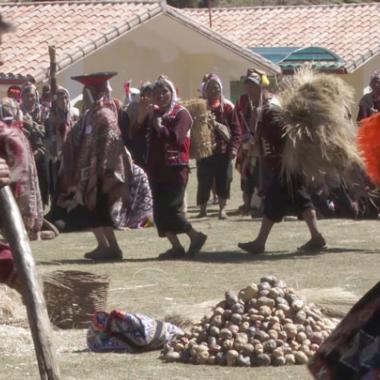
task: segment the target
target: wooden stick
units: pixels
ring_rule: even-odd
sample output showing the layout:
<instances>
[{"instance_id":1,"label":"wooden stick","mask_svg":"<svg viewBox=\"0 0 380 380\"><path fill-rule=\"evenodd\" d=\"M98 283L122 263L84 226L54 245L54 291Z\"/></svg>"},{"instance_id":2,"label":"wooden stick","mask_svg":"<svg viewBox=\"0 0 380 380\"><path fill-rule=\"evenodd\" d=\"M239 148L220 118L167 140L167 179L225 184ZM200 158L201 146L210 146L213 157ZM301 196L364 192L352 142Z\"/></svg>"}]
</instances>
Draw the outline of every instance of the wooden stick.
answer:
<instances>
[{"instance_id":1,"label":"wooden stick","mask_svg":"<svg viewBox=\"0 0 380 380\"><path fill-rule=\"evenodd\" d=\"M56 51L55 46L48 46L50 61L50 88L52 99L53 103L54 101L54 97L56 94L57 89L56 70Z\"/></svg>"},{"instance_id":2,"label":"wooden stick","mask_svg":"<svg viewBox=\"0 0 380 380\"><path fill-rule=\"evenodd\" d=\"M59 370L56 364L52 347L51 336L51 327L47 312L43 293L38 278L28 238L20 212L10 188L7 186L0 189L0 212L2 220L2 225L13 254L16 269L22 285L23 294L23 298L27 308L27 313L34 343L40 374L41 380L59 380Z\"/></svg>"}]
</instances>

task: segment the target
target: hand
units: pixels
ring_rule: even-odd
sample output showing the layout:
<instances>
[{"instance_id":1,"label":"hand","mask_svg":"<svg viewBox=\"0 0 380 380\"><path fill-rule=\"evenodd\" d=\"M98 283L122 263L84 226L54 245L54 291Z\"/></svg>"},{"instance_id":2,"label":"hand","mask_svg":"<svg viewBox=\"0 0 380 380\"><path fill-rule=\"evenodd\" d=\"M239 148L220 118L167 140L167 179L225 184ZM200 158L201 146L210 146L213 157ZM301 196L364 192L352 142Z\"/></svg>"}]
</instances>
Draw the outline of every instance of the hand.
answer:
<instances>
[{"instance_id":1,"label":"hand","mask_svg":"<svg viewBox=\"0 0 380 380\"><path fill-rule=\"evenodd\" d=\"M162 118L160 117L154 116L152 120L152 124L154 129L155 129L157 133L158 132L162 129L163 125L162 124Z\"/></svg>"},{"instance_id":2,"label":"hand","mask_svg":"<svg viewBox=\"0 0 380 380\"><path fill-rule=\"evenodd\" d=\"M238 153L234 150L231 150L229 153L229 159L232 160L236 158L237 154Z\"/></svg>"},{"instance_id":3,"label":"hand","mask_svg":"<svg viewBox=\"0 0 380 380\"><path fill-rule=\"evenodd\" d=\"M82 194L78 191L76 191L73 197L70 199L64 202L64 206L67 210L68 214L70 212L78 206L84 204Z\"/></svg>"},{"instance_id":4,"label":"hand","mask_svg":"<svg viewBox=\"0 0 380 380\"><path fill-rule=\"evenodd\" d=\"M34 154L35 159L39 159L39 158L44 156L45 154L46 156L47 151L45 147L41 146L39 147L33 152Z\"/></svg>"},{"instance_id":5,"label":"hand","mask_svg":"<svg viewBox=\"0 0 380 380\"><path fill-rule=\"evenodd\" d=\"M138 109L137 122L140 124L142 124L147 116L151 114L152 114L154 107L149 98L145 97L141 97L138 105Z\"/></svg>"},{"instance_id":6,"label":"hand","mask_svg":"<svg viewBox=\"0 0 380 380\"><path fill-rule=\"evenodd\" d=\"M10 184L10 173L9 168L5 160L0 158L0 187L6 186L6 185Z\"/></svg>"}]
</instances>

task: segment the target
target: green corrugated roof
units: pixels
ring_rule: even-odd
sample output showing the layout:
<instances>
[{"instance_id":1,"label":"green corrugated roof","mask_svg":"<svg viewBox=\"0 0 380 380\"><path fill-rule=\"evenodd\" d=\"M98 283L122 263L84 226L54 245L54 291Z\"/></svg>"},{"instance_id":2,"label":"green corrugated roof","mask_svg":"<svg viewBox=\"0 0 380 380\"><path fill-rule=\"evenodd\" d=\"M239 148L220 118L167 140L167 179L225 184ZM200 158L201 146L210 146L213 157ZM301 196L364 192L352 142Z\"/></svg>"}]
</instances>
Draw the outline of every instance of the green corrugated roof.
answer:
<instances>
[{"instance_id":1,"label":"green corrugated roof","mask_svg":"<svg viewBox=\"0 0 380 380\"><path fill-rule=\"evenodd\" d=\"M249 49L252 50L252 51L261 55L272 62L277 64L287 57L290 54L299 49L300 48L292 47L254 47Z\"/></svg>"},{"instance_id":2,"label":"green corrugated roof","mask_svg":"<svg viewBox=\"0 0 380 380\"><path fill-rule=\"evenodd\" d=\"M345 71L345 62L336 54L329 50L324 48L311 46L311 47L302 48L294 47L255 47L250 49L275 63L280 65L283 70L289 71L293 71L297 68L306 63L310 63L316 70L333 71Z\"/></svg>"}]
</instances>

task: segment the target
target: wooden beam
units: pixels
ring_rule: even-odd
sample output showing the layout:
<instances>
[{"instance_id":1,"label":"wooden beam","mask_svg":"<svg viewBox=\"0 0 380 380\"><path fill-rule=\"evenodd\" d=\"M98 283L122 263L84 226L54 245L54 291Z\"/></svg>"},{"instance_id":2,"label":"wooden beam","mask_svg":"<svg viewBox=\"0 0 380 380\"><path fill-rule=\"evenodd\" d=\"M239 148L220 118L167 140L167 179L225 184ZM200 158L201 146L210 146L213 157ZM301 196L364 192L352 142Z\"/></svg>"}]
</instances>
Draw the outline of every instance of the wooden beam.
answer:
<instances>
[{"instance_id":1,"label":"wooden beam","mask_svg":"<svg viewBox=\"0 0 380 380\"><path fill-rule=\"evenodd\" d=\"M2 225L13 254L17 272L21 282L24 302L26 303L28 319L31 330L40 373L41 380L59 380L59 370L55 360L54 353L52 348L51 331L51 327L47 312L46 306L42 289L39 282L34 260L31 250L27 233L19 210L10 188L7 186L0 189L0 212L2 220Z\"/></svg>"}]
</instances>

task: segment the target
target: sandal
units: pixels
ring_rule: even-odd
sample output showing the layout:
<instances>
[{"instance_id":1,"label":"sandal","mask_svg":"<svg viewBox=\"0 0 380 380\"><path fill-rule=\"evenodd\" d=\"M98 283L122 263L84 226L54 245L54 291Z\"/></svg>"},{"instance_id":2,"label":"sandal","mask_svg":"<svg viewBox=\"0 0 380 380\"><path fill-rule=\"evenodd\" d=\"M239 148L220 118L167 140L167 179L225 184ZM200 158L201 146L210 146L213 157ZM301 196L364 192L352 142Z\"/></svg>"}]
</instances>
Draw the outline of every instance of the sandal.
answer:
<instances>
[{"instance_id":1,"label":"sandal","mask_svg":"<svg viewBox=\"0 0 380 380\"><path fill-rule=\"evenodd\" d=\"M110 248L106 249L101 248L97 248L94 250L86 253L84 256L86 259L97 260L105 260L103 261L110 260L122 260L122 258L123 254L121 250L111 250Z\"/></svg>"},{"instance_id":2,"label":"sandal","mask_svg":"<svg viewBox=\"0 0 380 380\"><path fill-rule=\"evenodd\" d=\"M326 249L326 242L322 235L320 234L315 237L312 238L306 243L297 249L298 252L309 253L307 252L314 253Z\"/></svg>"},{"instance_id":3,"label":"sandal","mask_svg":"<svg viewBox=\"0 0 380 380\"><path fill-rule=\"evenodd\" d=\"M201 232L199 232L198 235L198 237L192 241L188 250L188 254L190 255L194 255L198 253L202 248L208 238L209 237Z\"/></svg>"},{"instance_id":4,"label":"sandal","mask_svg":"<svg viewBox=\"0 0 380 380\"><path fill-rule=\"evenodd\" d=\"M228 219L228 216L225 210L222 210L221 212L220 210L218 216L219 220L224 220Z\"/></svg>"},{"instance_id":5,"label":"sandal","mask_svg":"<svg viewBox=\"0 0 380 380\"><path fill-rule=\"evenodd\" d=\"M261 254L265 253L265 246L261 245L256 240L253 241L244 243L238 243L238 247L247 252L251 254Z\"/></svg>"},{"instance_id":6,"label":"sandal","mask_svg":"<svg viewBox=\"0 0 380 380\"><path fill-rule=\"evenodd\" d=\"M159 260L163 260L178 259L184 258L186 255L185 249L182 247L180 248L171 248L165 252L160 254L158 257Z\"/></svg>"}]
</instances>

